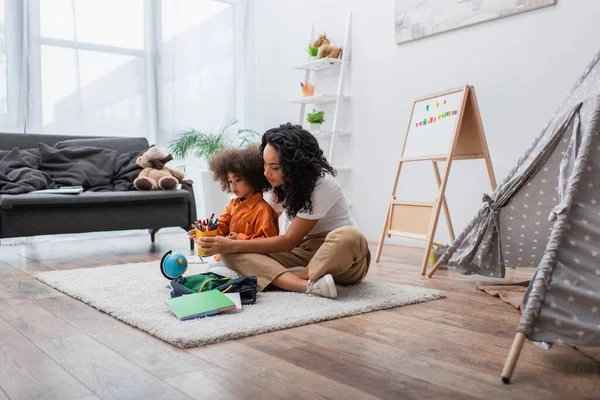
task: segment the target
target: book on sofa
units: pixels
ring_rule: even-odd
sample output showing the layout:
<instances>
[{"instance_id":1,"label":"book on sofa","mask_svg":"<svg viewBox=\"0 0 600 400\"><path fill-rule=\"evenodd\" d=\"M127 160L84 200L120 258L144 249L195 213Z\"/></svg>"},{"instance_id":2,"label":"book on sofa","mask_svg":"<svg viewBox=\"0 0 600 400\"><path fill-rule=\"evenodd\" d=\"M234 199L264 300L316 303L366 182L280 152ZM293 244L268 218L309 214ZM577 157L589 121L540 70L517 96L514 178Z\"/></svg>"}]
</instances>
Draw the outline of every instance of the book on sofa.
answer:
<instances>
[{"instance_id":1,"label":"book on sofa","mask_svg":"<svg viewBox=\"0 0 600 400\"><path fill-rule=\"evenodd\" d=\"M36 193L41 194L39 193L50 194L79 194L83 192L84 191L83 187L79 186L62 186L64 187L60 187L57 189L50 189L36 190L28 193Z\"/></svg>"}]
</instances>

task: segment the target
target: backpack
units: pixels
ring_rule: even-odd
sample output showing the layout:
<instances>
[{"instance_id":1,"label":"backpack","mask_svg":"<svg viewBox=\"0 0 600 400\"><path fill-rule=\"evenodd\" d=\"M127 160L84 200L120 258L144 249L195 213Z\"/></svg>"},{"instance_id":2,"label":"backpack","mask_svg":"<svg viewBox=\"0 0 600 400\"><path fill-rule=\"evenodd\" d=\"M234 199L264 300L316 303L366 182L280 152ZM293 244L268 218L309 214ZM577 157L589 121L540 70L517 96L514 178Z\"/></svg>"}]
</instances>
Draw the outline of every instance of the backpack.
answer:
<instances>
[{"instance_id":1,"label":"backpack","mask_svg":"<svg viewBox=\"0 0 600 400\"><path fill-rule=\"evenodd\" d=\"M224 293L239 293L242 305L255 304L257 292L257 279L255 276L241 277L236 279L232 279L218 274L208 272L199 274L187 276L182 276L171 280L171 284L172 290L170 294L172 298L194 293L216 289Z\"/></svg>"},{"instance_id":2,"label":"backpack","mask_svg":"<svg viewBox=\"0 0 600 400\"><path fill-rule=\"evenodd\" d=\"M171 298L194 293L213 290L218 290L224 293L239 293L242 305L254 304L256 302L257 286L257 277L253 276L242 277L235 279L211 272L207 272L188 276L183 276L187 268L187 262L184 255L178 254L174 254L170 251L163 256L160 264L161 272L164 277L170 281L172 289L171 293Z\"/></svg>"}]
</instances>

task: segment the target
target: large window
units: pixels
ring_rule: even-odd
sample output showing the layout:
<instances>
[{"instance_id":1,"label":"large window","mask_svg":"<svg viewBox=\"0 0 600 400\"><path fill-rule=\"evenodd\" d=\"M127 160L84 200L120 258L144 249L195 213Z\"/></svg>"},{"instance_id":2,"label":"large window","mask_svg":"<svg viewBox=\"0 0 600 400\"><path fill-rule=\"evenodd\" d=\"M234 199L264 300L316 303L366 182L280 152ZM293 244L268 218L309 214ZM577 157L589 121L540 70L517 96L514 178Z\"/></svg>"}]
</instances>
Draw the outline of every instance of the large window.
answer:
<instances>
[{"instance_id":1,"label":"large window","mask_svg":"<svg viewBox=\"0 0 600 400\"><path fill-rule=\"evenodd\" d=\"M151 141L163 144L185 129L217 130L224 119L236 117L236 9L238 0L0 0L0 130L11 130L39 133L79 135L147 136Z\"/></svg>"},{"instance_id":2,"label":"large window","mask_svg":"<svg viewBox=\"0 0 600 400\"><path fill-rule=\"evenodd\" d=\"M39 65L31 71L39 73L39 109L42 132L47 133L126 136L145 135L146 109L144 31L144 21L146 9L144 0L41 0L37 2L39 15L39 36L34 37L34 41L39 47Z\"/></svg>"}]
</instances>

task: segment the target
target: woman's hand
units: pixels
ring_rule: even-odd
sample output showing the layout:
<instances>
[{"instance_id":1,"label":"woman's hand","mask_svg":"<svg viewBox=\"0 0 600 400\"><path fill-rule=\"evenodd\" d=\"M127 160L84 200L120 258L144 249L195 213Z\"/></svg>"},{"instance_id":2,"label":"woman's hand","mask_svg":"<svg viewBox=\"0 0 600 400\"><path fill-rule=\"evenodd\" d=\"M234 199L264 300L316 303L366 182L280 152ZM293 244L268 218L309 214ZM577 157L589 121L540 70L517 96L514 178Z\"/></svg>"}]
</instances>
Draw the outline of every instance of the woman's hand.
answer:
<instances>
[{"instance_id":1,"label":"woman's hand","mask_svg":"<svg viewBox=\"0 0 600 400\"><path fill-rule=\"evenodd\" d=\"M187 234L189 239L191 240L195 240L196 238L195 229L192 229L187 232Z\"/></svg>"},{"instance_id":2,"label":"woman's hand","mask_svg":"<svg viewBox=\"0 0 600 400\"><path fill-rule=\"evenodd\" d=\"M198 244L206 254L206 256L211 256L217 254L227 254L233 252L233 248L235 241L226 237L217 236L215 237L203 237L198 239Z\"/></svg>"},{"instance_id":3,"label":"woman's hand","mask_svg":"<svg viewBox=\"0 0 600 400\"><path fill-rule=\"evenodd\" d=\"M230 232L228 236L226 237L232 240L237 240L238 233L234 232Z\"/></svg>"}]
</instances>

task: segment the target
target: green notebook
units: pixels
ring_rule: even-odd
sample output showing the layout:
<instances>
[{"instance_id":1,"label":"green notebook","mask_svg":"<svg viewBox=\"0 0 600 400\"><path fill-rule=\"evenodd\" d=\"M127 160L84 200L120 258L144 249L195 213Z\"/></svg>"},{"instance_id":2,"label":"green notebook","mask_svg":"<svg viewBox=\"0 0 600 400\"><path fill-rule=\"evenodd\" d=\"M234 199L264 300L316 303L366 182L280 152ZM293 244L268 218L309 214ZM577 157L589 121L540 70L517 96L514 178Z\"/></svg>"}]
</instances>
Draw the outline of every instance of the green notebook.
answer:
<instances>
[{"instance_id":1,"label":"green notebook","mask_svg":"<svg viewBox=\"0 0 600 400\"><path fill-rule=\"evenodd\" d=\"M181 320L193 319L216 314L222 311L236 308L235 303L229 298L216 289L208 291L186 295L166 300L166 302L171 308L177 317Z\"/></svg>"}]
</instances>

